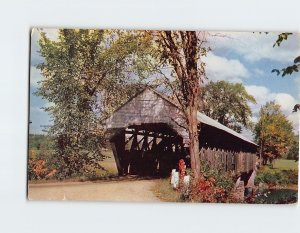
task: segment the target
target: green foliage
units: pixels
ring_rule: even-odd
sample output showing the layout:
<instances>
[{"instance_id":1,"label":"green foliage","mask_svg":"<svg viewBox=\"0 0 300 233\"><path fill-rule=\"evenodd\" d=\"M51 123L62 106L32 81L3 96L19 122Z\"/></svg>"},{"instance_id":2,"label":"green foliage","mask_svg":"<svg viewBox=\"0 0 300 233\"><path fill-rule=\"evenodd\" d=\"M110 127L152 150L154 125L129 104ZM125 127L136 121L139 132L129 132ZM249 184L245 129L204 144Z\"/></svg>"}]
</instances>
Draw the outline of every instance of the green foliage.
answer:
<instances>
[{"instance_id":1,"label":"green foliage","mask_svg":"<svg viewBox=\"0 0 300 233\"><path fill-rule=\"evenodd\" d=\"M279 185L298 184L298 172L295 170L287 170L272 172L268 170L267 171L259 172L255 179L255 184L257 185L260 183L264 183L272 186Z\"/></svg>"},{"instance_id":2,"label":"green foliage","mask_svg":"<svg viewBox=\"0 0 300 233\"><path fill-rule=\"evenodd\" d=\"M280 110L280 106L274 102L269 102L262 106L260 112L260 117L258 122L255 126L255 138L260 146L260 152L262 156L264 164L266 164L268 160L271 164L274 159L282 157L287 152L289 147L292 145L292 141L294 136L292 124L287 118Z\"/></svg>"},{"instance_id":3,"label":"green foliage","mask_svg":"<svg viewBox=\"0 0 300 233\"><path fill-rule=\"evenodd\" d=\"M234 186L234 177L228 172L218 169L214 169L209 166L209 165L204 163L201 167L201 173L205 179L213 178L215 181L216 186L222 188L227 192L230 192Z\"/></svg>"},{"instance_id":4,"label":"green foliage","mask_svg":"<svg viewBox=\"0 0 300 233\"><path fill-rule=\"evenodd\" d=\"M52 138L47 135L31 134L29 134L29 149L44 150L49 150L53 149L53 142Z\"/></svg>"},{"instance_id":5,"label":"green foliage","mask_svg":"<svg viewBox=\"0 0 300 233\"><path fill-rule=\"evenodd\" d=\"M298 72L300 67L300 61L295 59L296 62L297 60L297 64L295 61L295 64L288 66L280 70L278 69L273 69L272 72L273 74L274 72L278 75L280 75L281 73L282 77L283 77L287 75L291 75L294 72ZM300 57L296 57L299 59Z\"/></svg>"},{"instance_id":6,"label":"green foliage","mask_svg":"<svg viewBox=\"0 0 300 233\"><path fill-rule=\"evenodd\" d=\"M259 189L256 194L256 197L254 201L255 204L285 204L296 203L298 199L298 192L295 190L284 189L280 189L276 190L277 189L265 190L261 190Z\"/></svg>"},{"instance_id":7,"label":"green foliage","mask_svg":"<svg viewBox=\"0 0 300 233\"><path fill-rule=\"evenodd\" d=\"M294 33L290 33L286 32L285 33L281 33L279 34L277 39L275 43L274 42L273 47L278 46L280 46L283 41L288 39L289 36L293 34Z\"/></svg>"},{"instance_id":8,"label":"green foliage","mask_svg":"<svg viewBox=\"0 0 300 233\"><path fill-rule=\"evenodd\" d=\"M250 119L252 115L251 109L248 104L251 103L256 103L255 99L252 95L248 94L243 84L237 83L235 84L224 81L219 81L215 82L210 82L204 87L203 94L203 101L204 103L203 110L205 114L218 121L222 124L240 133L242 128L241 126L245 126L247 128L251 128L252 124Z\"/></svg>"},{"instance_id":9,"label":"green foliage","mask_svg":"<svg viewBox=\"0 0 300 233\"><path fill-rule=\"evenodd\" d=\"M287 75L291 75L294 72L299 72L300 64L300 56L299 56L294 59L294 64L288 66L280 70L278 69L273 69L272 72L273 74L274 72L278 75L280 75L283 77ZM286 33L280 33L276 41L273 45L273 47L277 46L279 47L283 41L286 41L290 35L294 34L293 33L289 33L285 32Z\"/></svg>"},{"instance_id":10,"label":"green foliage","mask_svg":"<svg viewBox=\"0 0 300 233\"><path fill-rule=\"evenodd\" d=\"M298 184L298 171L296 170L284 170L283 172L282 170L283 176L285 176L288 182L286 183L291 184Z\"/></svg>"},{"instance_id":11,"label":"green foliage","mask_svg":"<svg viewBox=\"0 0 300 233\"><path fill-rule=\"evenodd\" d=\"M284 185L297 184L298 182L298 162L295 162L291 160L281 159L276 159L273 163L273 167L267 166L267 165L258 170L258 173L255 180L255 184L257 185L261 182L267 184L271 186L278 185Z\"/></svg>"},{"instance_id":12,"label":"green foliage","mask_svg":"<svg viewBox=\"0 0 300 233\"><path fill-rule=\"evenodd\" d=\"M42 31L40 41L40 53L45 61L37 66L44 77L36 94L49 101L52 105L44 109L52 116L53 123L48 132L55 142L55 156L61 161L59 170L61 175L67 177L81 174L94 173L96 169L103 169L100 163L106 157L101 154L101 147L104 143L104 132L102 127L99 123L99 119L107 116L130 97L139 89L137 75L144 76L147 72L147 62L151 62L149 55L150 40L135 33L120 31L63 29L59 33L58 40L52 41Z\"/></svg>"},{"instance_id":13,"label":"green foliage","mask_svg":"<svg viewBox=\"0 0 300 233\"><path fill-rule=\"evenodd\" d=\"M258 174L255 179L255 184L258 185L260 183L264 183L270 185L276 185L280 184L281 185L285 185L289 182L288 181L284 175L280 172L274 172L276 173L268 172L264 172L259 174Z\"/></svg>"},{"instance_id":14,"label":"green foliage","mask_svg":"<svg viewBox=\"0 0 300 233\"><path fill-rule=\"evenodd\" d=\"M300 161L299 160L299 136L297 135L295 135L290 146L289 145L288 151L286 155L286 158L290 160Z\"/></svg>"}]
</instances>

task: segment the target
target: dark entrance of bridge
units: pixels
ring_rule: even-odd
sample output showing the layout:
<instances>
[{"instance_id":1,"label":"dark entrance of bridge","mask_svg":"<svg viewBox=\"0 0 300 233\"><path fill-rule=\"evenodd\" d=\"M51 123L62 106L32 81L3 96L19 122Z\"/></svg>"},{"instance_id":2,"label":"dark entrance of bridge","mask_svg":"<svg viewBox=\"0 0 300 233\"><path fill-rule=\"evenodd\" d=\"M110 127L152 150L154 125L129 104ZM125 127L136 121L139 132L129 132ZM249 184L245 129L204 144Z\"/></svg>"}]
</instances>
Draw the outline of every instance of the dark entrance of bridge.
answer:
<instances>
[{"instance_id":1,"label":"dark entrance of bridge","mask_svg":"<svg viewBox=\"0 0 300 233\"><path fill-rule=\"evenodd\" d=\"M117 164L119 175L124 175L128 174L146 176L164 176L168 175L172 168L176 168L179 160L186 157L186 149L183 145L183 139L171 127L164 123L147 123L149 124L133 125L129 126L125 129L118 130L110 140L115 159Z\"/></svg>"}]
</instances>

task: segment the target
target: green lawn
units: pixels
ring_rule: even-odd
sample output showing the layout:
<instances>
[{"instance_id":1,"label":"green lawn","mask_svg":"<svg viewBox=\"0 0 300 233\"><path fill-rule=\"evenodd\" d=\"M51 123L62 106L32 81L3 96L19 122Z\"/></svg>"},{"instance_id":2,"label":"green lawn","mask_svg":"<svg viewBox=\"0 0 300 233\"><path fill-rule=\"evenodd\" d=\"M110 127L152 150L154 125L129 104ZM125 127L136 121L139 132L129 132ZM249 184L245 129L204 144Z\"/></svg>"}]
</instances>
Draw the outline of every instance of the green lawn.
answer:
<instances>
[{"instance_id":1,"label":"green lawn","mask_svg":"<svg viewBox=\"0 0 300 233\"><path fill-rule=\"evenodd\" d=\"M104 155L110 157L103 160L100 164L107 170L109 174L115 175L119 174L118 173L114 157L112 151L110 150L105 151L103 150L102 152Z\"/></svg>"},{"instance_id":2,"label":"green lawn","mask_svg":"<svg viewBox=\"0 0 300 233\"><path fill-rule=\"evenodd\" d=\"M278 159L273 161L273 168L268 167L270 166L266 166L265 165L264 170L269 171L276 172L284 170L298 170L299 164L299 162L295 162L294 160Z\"/></svg>"}]
</instances>

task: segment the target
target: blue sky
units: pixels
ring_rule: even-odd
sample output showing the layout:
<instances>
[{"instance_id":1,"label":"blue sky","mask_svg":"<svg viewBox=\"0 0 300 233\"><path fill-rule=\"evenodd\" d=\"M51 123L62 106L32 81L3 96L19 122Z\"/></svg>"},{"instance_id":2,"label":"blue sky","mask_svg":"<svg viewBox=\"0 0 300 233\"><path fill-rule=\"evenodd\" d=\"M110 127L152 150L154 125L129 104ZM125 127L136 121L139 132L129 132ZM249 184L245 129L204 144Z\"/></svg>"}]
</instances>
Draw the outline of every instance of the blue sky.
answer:
<instances>
[{"instance_id":1,"label":"blue sky","mask_svg":"<svg viewBox=\"0 0 300 233\"><path fill-rule=\"evenodd\" d=\"M275 68L282 68L292 63L294 58L300 54L300 34L293 34L288 40L283 42L281 46L273 48L273 45L277 38L277 33L264 34L248 32L207 32L206 35L212 50L204 60L206 63L206 71L209 80L226 80L232 82L239 82L244 84L247 91L256 98L257 104L251 104L253 115L253 122L257 121L260 107L268 101L274 100L282 106L282 110L293 124L295 131L299 130L299 113L292 113L292 109L295 104L300 102L300 73L294 73L293 75L282 78L282 77L270 72ZM42 76L35 66L43 61L38 52L39 48L38 42L39 36L39 30L33 29L31 36L31 52L30 87L30 119L32 123L30 126L30 133L41 133L44 125L51 125L51 120L48 114L43 111L42 107L49 105L48 102L33 94L39 86L38 81L42 80ZM56 39L57 35L57 30L53 29L43 29L51 39ZM243 134L249 138L252 136L250 132L245 130Z\"/></svg>"}]
</instances>

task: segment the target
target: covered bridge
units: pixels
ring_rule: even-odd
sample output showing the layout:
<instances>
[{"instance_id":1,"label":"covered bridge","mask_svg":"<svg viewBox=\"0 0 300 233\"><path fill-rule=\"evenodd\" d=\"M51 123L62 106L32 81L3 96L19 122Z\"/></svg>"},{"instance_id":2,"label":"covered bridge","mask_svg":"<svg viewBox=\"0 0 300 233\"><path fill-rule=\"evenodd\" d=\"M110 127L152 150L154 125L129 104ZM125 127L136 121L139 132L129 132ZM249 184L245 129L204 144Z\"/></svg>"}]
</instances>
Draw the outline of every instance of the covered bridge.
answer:
<instances>
[{"instance_id":1,"label":"covered bridge","mask_svg":"<svg viewBox=\"0 0 300 233\"><path fill-rule=\"evenodd\" d=\"M188 148L189 140L188 132L185 127L185 122L180 109L174 102L164 95L150 88L145 88L116 110L105 122L105 127L107 131L107 137L109 138L117 166L119 175L129 174L148 175L168 175L172 168L176 168L178 163L179 159L185 159L186 163L189 164L189 152ZM201 151L200 155L201 159L209 162L213 165L217 164L221 166L226 170L234 170L238 172L248 172L252 171L255 165L255 154L257 150L257 145L240 134L212 119L202 113L198 112L198 119L201 124L199 138Z\"/></svg>"}]
</instances>

